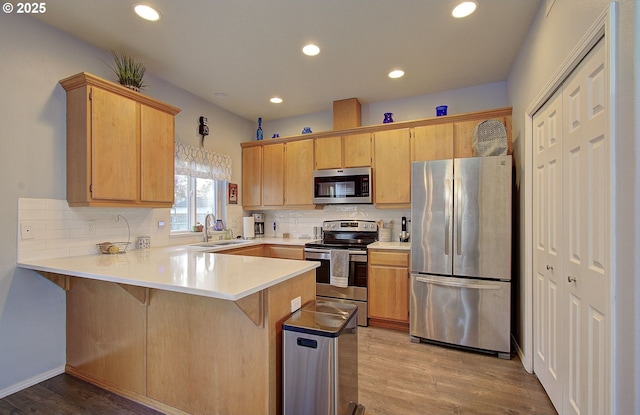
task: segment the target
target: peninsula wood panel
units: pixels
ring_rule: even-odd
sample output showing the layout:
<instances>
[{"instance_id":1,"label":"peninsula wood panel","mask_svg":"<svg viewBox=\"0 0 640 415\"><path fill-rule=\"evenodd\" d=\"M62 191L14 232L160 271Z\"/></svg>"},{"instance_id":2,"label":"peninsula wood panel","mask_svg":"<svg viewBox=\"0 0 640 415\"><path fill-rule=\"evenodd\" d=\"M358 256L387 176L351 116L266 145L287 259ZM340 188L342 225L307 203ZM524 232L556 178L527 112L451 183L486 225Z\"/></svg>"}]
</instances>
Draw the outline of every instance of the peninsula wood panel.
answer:
<instances>
[{"instance_id":1,"label":"peninsula wood panel","mask_svg":"<svg viewBox=\"0 0 640 415\"><path fill-rule=\"evenodd\" d=\"M304 260L304 247L300 246L269 245L264 245L264 256L266 257L286 259L291 259Z\"/></svg>"},{"instance_id":2,"label":"peninsula wood panel","mask_svg":"<svg viewBox=\"0 0 640 415\"><path fill-rule=\"evenodd\" d=\"M143 395L146 393L146 306L131 295L117 284L83 278L71 278L70 288L67 293L67 370L98 382L106 387L117 385L121 388ZM109 262L118 261L119 256L104 256L104 260Z\"/></svg>"}]
</instances>

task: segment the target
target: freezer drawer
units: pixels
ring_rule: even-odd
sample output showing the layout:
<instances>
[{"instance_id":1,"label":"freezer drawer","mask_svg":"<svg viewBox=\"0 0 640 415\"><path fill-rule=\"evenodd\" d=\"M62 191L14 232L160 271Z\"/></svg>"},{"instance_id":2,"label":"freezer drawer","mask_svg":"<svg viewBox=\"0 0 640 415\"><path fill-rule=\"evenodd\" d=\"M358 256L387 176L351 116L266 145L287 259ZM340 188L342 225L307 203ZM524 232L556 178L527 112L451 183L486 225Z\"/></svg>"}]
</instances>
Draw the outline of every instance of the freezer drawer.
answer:
<instances>
[{"instance_id":1,"label":"freezer drawer","mask_svg":"<svg viewBox=\"0 0 640 415\"><path fill-rule=\"evenodd\" d=\"M411 274L410 323L410 334L414 337L468 347L498 352L503 357L507 357L510 352L510 282L472 279L415 274Z\"/></svg>"}]
</instances>

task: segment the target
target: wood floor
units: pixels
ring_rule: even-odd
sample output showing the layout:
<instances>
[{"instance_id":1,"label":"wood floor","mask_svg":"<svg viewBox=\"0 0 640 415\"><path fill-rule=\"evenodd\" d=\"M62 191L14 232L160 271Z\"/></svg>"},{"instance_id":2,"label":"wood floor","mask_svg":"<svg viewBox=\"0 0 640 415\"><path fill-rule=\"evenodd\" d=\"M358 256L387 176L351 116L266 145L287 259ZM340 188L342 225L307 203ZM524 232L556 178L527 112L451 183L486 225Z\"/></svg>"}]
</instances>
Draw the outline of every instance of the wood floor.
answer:
<instances>
[{"instance_id":1,"label":"wood floor","mask_svg":"<svg viewBox=\"0 0 640 415\"><path fill-rule=\"evenodd\" d=\"M517 357L509 361L494 357L426 344L412 344L407 333L367 327L359 327L359 399L366 409L366 415L408 415L412 414L457 415L480 415L517 414L557 415L536 376L526 373ZM160 413L86 383L68 375L63 374L21 391L0 400L0 415L78 415L155 415Z\"/></svg>"}]
</instances>

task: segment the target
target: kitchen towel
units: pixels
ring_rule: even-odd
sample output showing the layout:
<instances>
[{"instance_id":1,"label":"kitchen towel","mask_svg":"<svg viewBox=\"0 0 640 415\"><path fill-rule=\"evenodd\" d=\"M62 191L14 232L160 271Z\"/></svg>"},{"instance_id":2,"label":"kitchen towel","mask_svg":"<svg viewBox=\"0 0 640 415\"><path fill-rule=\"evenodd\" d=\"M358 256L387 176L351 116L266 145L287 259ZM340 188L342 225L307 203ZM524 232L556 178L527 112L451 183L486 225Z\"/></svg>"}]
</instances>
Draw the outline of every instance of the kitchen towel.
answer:
<instances>
[{"instance_id":1,"label":"kitchen towel","mask_svg":"<svg viewBox=\"0 0 640 415\"><path fill-rule=\"evenodd\" d=\"M348 250L330 250L330 285L343 288L348 286L349 266L349 254Z\"/></svg>"},{"instance_id":2,"label":"kitchen towel","mask_svg":"<svg viewBox=\"0 0 640 415\"><path fill-rule=\"evenodd\" d=\"M253 239L255 236L255 231L254 227L255 223L253 215L249 217L243 217L243 234L245 239Z\"/></svg>"}]
</instances>

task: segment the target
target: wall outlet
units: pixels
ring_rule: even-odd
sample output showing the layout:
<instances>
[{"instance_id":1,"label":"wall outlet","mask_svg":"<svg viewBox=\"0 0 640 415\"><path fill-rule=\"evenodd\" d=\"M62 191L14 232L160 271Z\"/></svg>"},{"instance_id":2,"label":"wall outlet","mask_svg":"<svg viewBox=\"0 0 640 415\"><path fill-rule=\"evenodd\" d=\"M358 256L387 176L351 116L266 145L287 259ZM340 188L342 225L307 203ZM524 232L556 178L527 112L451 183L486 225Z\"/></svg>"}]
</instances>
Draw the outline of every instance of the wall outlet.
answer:
<instances>
[{"instance_id":1,"label":"wall outlet","mask_svg":"<svg viewBox=\"0 0 640 415\"><path fill-rule=\"evenodd\" d=\"M94 235L95 233L95 221L91 220L89 220L85 222L85 235Z\"/></svg>"},{"instance_id":2,"label":"wall outlet","mask_svg":"<svg viewBox=\"0 0 640 415\"><path fill-rule=\"evenodd\" d=\"M291 313L293 313L299 309L301 308L301 298L300 296L296 298L291 300Z\"/></svg>"},{"instance_id":3,"label":"wall outlet","mask_svg":"<svg viewBox=\"0 0 640 415\"><path fill-rule=\"evenodd\" d=\"M27 224L21 224L21 239L23 240L27 240L32 239L34 238L33 233L33 229L31 225Z\"/></svg>"}]
</instances>

